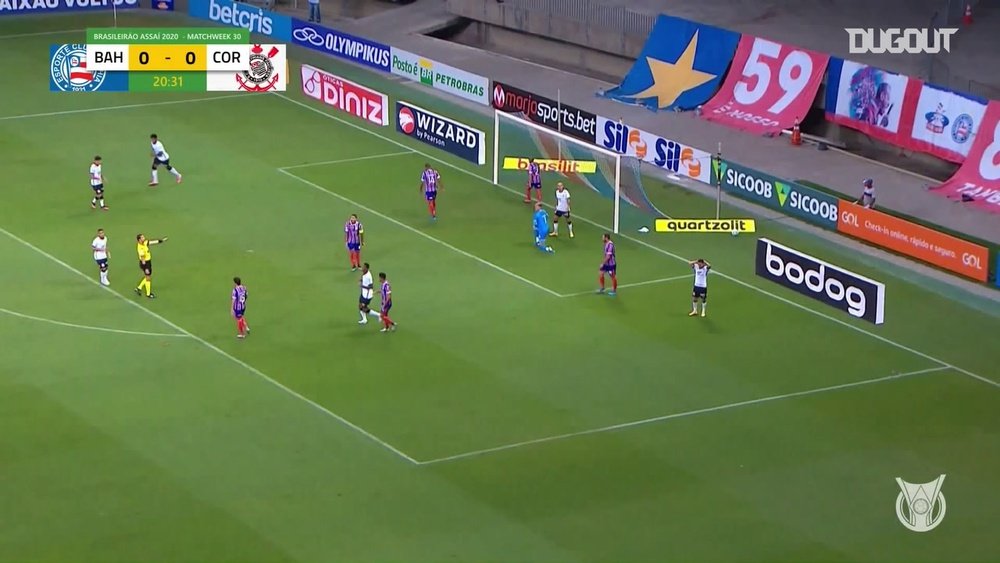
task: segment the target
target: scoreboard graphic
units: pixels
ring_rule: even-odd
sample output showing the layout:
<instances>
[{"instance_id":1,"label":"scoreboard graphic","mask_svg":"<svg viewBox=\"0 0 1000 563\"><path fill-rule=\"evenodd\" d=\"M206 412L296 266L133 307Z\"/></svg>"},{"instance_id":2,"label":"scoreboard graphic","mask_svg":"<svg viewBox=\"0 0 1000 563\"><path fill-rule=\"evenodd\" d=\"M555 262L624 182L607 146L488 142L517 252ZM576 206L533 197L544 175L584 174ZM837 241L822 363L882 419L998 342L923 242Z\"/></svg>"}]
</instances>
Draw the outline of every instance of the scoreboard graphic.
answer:
<instances>
[{"instance_id":1,"label":"scoreboard graphic","mask_svg":"<svg viewBox=\"0 0 1000 563\"><path fill-rule=\"evenodd\" d=\"M285 91L288 83L287 46L282 44L251 44L249 31L244 29L212 28L99 28L87 30L87 43L54 45L50 46L50 90L58 92L254 92Z\"/></svg>"}]
</instances>

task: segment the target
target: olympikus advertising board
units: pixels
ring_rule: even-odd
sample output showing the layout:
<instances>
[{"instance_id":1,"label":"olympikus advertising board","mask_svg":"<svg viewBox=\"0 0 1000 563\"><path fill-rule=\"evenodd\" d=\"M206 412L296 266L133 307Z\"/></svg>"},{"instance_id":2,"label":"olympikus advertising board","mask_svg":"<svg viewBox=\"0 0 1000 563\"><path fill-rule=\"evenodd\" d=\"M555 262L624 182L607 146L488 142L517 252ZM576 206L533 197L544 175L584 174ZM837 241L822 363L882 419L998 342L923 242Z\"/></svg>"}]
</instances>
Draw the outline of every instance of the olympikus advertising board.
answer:
<instances>
[{"instance_id":1,"label":"olympikus advertising board","mask_svg":"<svg viewBox=\"0 0 1000 563\"><path fill-rule=\"evenodd\" d=\"M837 228L838 232L851 236L981 282L986 282L989 256L989 249L972 243L899 218L851 203L842 200L840 204Z\"/></svg>"},{"instance_id":2,"label":"olympikus advertising board","mask_svg":"<svg viewBox=\"0 0 1000 563\"><path fill-rule=\"evenodd\" d=\"M842 126L858 130L871 137L898 145L906 146L906 139L909 135L915 101L919 96L920 82L909 77L859 63L832 57L829 62L825 106L827 119Z\"/></svg>"},{"instance_id":3,"label":"olympikus advertising board","mask_svg":"<svg viewBox=\"0 0 1000 563\"><path fill-rule=\"evenodd\" d=\"M386 72L390 71L391 59L390 48L386 45L311 23L303 22L296 19L291 22L291 40L294 44L322 52L343 59Z\"/></svg>"},{"instance_id":4,"label":"olympikus advertising board","mask_svg":"<svg viewBox=\"0 0 1000 563\"><path fill-rule=\"evenodd\" d=\"M981 209L994 213L1000 213L1000 101L990 101L985 112L982 123L965 160L953 176L932 192L950 199L964 201Z\"/></svg>"},{"instance_id":5,"label":"olympikus advertising board","mask_svg":"<svg viewBox=\"0 0 1000 563\"><path fill-rule=\"evenodd\" d=\"M603 147L670 171L682 177L690 178L707 184L711 184L711 154L691 146L631 127L619 121L614 121L598 116L597 125L597 144Z\"/></svg>"},{"instance_id":6,"label":"olympikus advertising board","mask_svg":"<svg viewBox=\"0 0 1000 563\"><path fill-rule=\"evenodd\" d=\"M0 0L0 16L10 15L81 11L99 11L117 9L133 9L139 7L139 0Z\"/></svg>"},{"instance_id":7,"label":"olympikus advertising board","mask_svg":"<svg viewBox=\"0 0 1000 563\"><path fill-rule=\"evenodd\" d=\"M507 113L523 114L525 119L591 144L596 144L597 116L592 113L512 86L494 80L491 101L494 108Z\"/></svg>"},{"instance_id":8,"label":"olympikus advertising board","mask_svg":"<svg viewBox=\"0 0 1000 563\"><path fill-rule=\"evenodd\" d=\"M715 162L713 168L713 183L720 179L723 190L739 197L753 201L780 212L797 217L818 226L832 230L837 230L838 215L840 200L822 192L791 182L727 161Z\"/></svg>"},{"instance_id":9,"label":"olympikus advertising board","mask_svg":"<svg viewBox=\"0 0 1000 563\"><path fill-rule=\"evenodd\" d=\"M190 0L188 12L190 16L211 21L225 25L246 29L253 33L264 35L283 41L291 41L291 18L275 12L271 12L245 3L228 0Z\"/></svg>"},{"instance_id":10,"label":"olympikus advertising board","mask_svg":"<svg viewBox=\"0 0 1000 563\"><path fill-rule=\"evenodd\" d=\"M943 159L959 163L963 162L968 154L977 131L985 113L987 100L969 95L962 94L923 83L918 98L912 120L912 133L906 147L926 152Z\"/></svg>"},{"instance_id":11,"label":"olympikus advertising board","mask_svg":"<svg viewBox=\"0 0 1000 563\"><path fill-rule=\"evenodd\" d=\"M475 102L485 105L489 105L489 79L422 57L401 49L390 47L392 63L391 68L392 74L404 77L432 88Z\"/></svg>"},{"instance_id":12,"label":"olympikus advertising board","mask_svg":"<svg viewBox=\"0 0 1000 563\"><path fill-rule=\"evenodd\" d=\"M703 104L715 93L734 56L740 37L738 33L715 27L665 15L660 15L634 65L618 86L604 92L601 96L625 103L642 105L649 109L688 110Z\"/></svg>"},{"instance_id":13,"label":"olympikus advertising board","mask_svg":"<svg viewBox=\"0 0 1000 563\"><path fill-rule=\"evenodd\" d=\"M452 119L439 115L405 102L397 101L395 106L397 116L396 125L399 132L469 161L481 165L485 164L485 152L486 138L485 133Z\"/></svg>"},{"instance_id":14,"label":"olympikus advertising board","mask_svg":"<svg viewBox=\"0 0 1000 563\"><path fill-rule=\"evenodd\" d=\"M93 71L87 69L87 52L85 44L50 45L50 91L59 92L121 92L128 91L129 81L127 71Z\"/></svg>"},{"instance_id":15,"label":"olympikus advertising board","mask_svg":"<svg viewBox=\"0 0 1000 563\"><path fill-rule=\"evenodd\" d=\"M701 110L704 119L756 134L776 134L793 126L796 119L805 119L823 79L829 55L795 47L748 35L742 35L731 69L718 93Z\"/></svg>"}]
</instances>

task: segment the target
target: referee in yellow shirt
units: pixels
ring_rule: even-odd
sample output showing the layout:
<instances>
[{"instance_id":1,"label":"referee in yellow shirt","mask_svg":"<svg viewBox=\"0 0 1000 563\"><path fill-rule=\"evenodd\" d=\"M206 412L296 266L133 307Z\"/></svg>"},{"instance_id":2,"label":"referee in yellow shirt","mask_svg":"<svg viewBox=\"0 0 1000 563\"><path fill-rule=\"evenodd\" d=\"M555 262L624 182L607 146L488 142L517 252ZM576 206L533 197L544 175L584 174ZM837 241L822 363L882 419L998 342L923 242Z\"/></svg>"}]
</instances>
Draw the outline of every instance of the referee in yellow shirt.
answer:
<instances>
[{"instance_id":1,"label":"referee in yellow shirt","mask_svg":"<svg viewBox=\"0 0 1000 563\"><path fill-rule=\"evenodd\" d=\"M155 298L155 294L151 292L151 281L152 271L151 254L148 246L163 243L167 241L167 237L150 240L141 233L137 235L137 251L140 268L144 275L143 279L139 283L138 287L136 287L135 292L140 295L144 293L147 298Z\"/></svg>"}]
</instances>

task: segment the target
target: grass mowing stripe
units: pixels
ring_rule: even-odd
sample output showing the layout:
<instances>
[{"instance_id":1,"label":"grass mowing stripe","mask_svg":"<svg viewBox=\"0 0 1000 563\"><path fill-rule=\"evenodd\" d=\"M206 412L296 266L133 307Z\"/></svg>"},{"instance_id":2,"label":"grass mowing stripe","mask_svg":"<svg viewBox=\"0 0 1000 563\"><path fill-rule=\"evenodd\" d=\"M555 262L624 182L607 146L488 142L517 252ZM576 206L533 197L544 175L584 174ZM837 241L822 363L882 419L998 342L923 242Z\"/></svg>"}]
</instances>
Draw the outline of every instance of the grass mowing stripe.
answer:
<instances>
[{"instance_id":1,"label":"grass mowing stripe","mask_svg":"<svg viewBox=\"0 0 1000 563\"><path fill-rule=\"evenodd\" d=\"M122 109L128 109L192 103L234 98L247 96L247 94L233 94L227 95L187 99L133 104L82 109L19 115L9 116L0 116L0 121L8 121L57 116L108 111Z\"/></svg>"},{"instance_id":2,"label":"grass mowing stripe","mask_svg":"<svg viewBox=\"0 0 1000 563\"><path fill-rule=\"evenodd\" d=\"M128 330L72 323L41 317L33 316L3 308L0 308L0 312L14 317L70 328L127 335L139 336L158 337L189 338L191 335L180 333L158 333Z\"/></svg>"},{"instance_id":3,"label":"grass mowing stripe","mask_svg":"<svg viewBox=\"0 0 1000 563\"><path fill-rule=\"evenodd\" d=\"M357 157L331 160L281 167L278 169L281 171L304 168L362 161L379 159L412 154L416 154L411 150L403 151Z\"/></svg>"},{"instance_id":4,"label":"grass mowing stripe","mask_svg":"<svg viewBox=\"0 0 1000 563\"><path fill-rule=\"evenodd\" d=\"M635 427L669 420L710 413L797 397L805 396L858 387L914 376L946 370L953 369L947 366L939 366L930 368L853 382L748 400L639 420L575 432L556 435L467 452L420 462L419 465L428 465L469 458L534 445Z\"/></svg>"},{"instance_id":5,"label":"grass mowing stripe","mask_svg":"<svg viewBox=\"0 0 1000 563\"><path fill-rule=\"evenodd\" d=\"M727 274L714 270L716 275L751 290L870 337L879 341L954 370L967 376L1000 389L1000 382L977 374L949 363L916 349L819 311ZM275 93L273 95L313 112L384 140L392 144L405 148L411 148L401 142L352 122L346 120L305 103L291 98L283 94ZM415 152L460 172L483 181L519 196L521 193L506 186L494 183L488 178L417 149L410 149ZM641 240L625 234L619 234L624 238L661 254L686 262L688 259ZM611 230L609 227L581 215L574 215L576 219L606 230ZM547 208L553 206L545 204Z\"/></svg>"},{"instance_id":6,"label":"grass mowing stripe","mask_svg":"<svg viewBox=\"0 0 1000 563\"><path fill-rule=\"evenodd\" d=\"M411 226L352 200L315 183L300 177L284 169L278 169L278 171L308 186L332 196L400 227L410 232L440 245L456 253L476 261L497 271L556 297L563 297L563 295L480 257L463 250Z\"/></svg>"},{"instance_id":7,"label":"grass mowing stripe","mask_svg":"<svg viewBox=\"0 0 1000 563\"><path fill-rule=\"evenodd\" d=\"M649 285L669 282L688 278L691 274L685 274L683 275L670 277L619 285L618 288L621 289L639 287ZM595 290L588 291L562 295L562 297L576 297L578 296L596 294Z\"/></svg>"},{"instance_id":8,"label":"grass mowing stripe","mask_svg":"<svg viewBox=\"0 0 1000 563\"><path fill-rule=\"evenodd\" d=\"M91 277L51 254L1 227L1 233L97 286L132 306L155 318L178 332L195 340L210 350L239 365L266 382L274 386L295 398L304 402L324 414L336 420L345 426L374 442L399 457L413 464L418 464L417 460L361 427L272 378L251 365L181 327L159 314L140 305L129 298L107 287L103 286Z\"/></svg>"},{"instance_id":9,"label":"grass mowing stripe","mask_svg":"<svg viewBox=\"0 0 1000 563\"><path fill-rule=\"evenodd\" d=\"M72 29L68 30L57 30L38 32L25 33L5 35L0 35L0 40L32 37L54 35L58 35L74 33L81 33L86 31L86 29Z\"/></svg>"}]
</instances>

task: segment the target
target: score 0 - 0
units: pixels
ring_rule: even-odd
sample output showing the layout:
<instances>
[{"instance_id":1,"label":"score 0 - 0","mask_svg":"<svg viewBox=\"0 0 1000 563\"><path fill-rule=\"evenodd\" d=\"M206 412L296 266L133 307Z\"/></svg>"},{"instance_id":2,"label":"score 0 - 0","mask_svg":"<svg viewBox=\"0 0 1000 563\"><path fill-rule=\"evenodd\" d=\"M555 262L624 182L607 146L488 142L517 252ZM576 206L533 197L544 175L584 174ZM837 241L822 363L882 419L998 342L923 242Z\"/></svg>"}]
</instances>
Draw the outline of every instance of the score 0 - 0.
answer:
<instances>
[{"instance_id":1,"label":"score 0 - 0","mask_svg":"<svg viewBox=\"0 0 1000 563\"><path fill-rule=\"evenodd\" d=\"M101 71L199 71L203 72L222 71L248 71L251 45L243 44L227 45L95 45L87 44L88 70Z\"/></svg>"}]
</instances>

